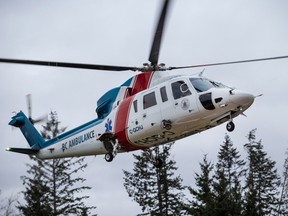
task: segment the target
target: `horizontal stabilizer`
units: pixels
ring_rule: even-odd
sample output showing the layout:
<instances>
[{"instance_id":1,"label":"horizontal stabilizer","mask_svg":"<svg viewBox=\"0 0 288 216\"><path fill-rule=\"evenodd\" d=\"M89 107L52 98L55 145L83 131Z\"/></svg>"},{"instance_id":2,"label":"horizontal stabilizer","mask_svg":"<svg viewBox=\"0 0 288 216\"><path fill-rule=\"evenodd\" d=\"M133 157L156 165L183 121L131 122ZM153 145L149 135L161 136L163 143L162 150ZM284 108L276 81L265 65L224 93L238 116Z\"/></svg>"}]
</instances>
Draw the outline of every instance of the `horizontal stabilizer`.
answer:
<instances>
[{"instance_id":1,"label":"horizontal stabilizer","mask_svg":"<svg viewBox=\"0 0 288 216\"><path fill-rule=\"evenodd\" d=\"M10 148L6 148L6 151L9 151L19 153L31 155L33 155L37 154L39 150L27 148L12 148L8 147Z\"/></svg>"}]
</instances>

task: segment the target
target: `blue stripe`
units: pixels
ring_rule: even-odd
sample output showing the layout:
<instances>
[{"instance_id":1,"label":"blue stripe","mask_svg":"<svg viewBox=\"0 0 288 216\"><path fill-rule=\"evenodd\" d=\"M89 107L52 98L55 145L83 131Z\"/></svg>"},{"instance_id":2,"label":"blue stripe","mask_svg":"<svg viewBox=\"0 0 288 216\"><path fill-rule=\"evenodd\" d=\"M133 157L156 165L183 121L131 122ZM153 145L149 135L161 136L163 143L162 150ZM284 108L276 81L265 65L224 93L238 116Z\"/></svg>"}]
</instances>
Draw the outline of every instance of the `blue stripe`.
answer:
<instances>
[{"instance_id":1,"label":"blue stripe","mask_svg":"<svg viewBox=\"0 0 288 216\"><path fill-rule=\"evenodd\" d=\"M99 124L103 122L103 119L97 119L99 118L95 119L82 125L75 128L56 137L51 139L44 143L44 147L47 147L51 145L73 136Z\"/></svg>"}]
</instances>

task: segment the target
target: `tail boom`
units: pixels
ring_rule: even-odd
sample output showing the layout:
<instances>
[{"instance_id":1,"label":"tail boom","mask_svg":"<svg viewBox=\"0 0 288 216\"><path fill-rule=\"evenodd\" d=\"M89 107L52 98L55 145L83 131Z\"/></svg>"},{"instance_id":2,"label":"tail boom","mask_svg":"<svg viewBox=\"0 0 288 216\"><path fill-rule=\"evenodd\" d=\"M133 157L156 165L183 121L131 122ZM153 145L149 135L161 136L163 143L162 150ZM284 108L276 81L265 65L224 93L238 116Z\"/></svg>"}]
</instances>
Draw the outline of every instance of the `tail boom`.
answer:
<instances>
[{"instance_id":1,"label":"tail boom","mask_svg":"<svg viewBox=\"0 0 288 216\"><path fill-rule=\"evenodd\" d=\"M30 146L30 148L20 148L14 147L6 148L7 151L31 155L35 155L38 159L52 159L57 158L85 156L94 155L105 154L108 152L103 142L97 139L97 135L104 133L102 132L105 128L105 124L102 119L96 119L89 122L76 128L64 133L50 140L46 141L43 138L23 112L18 112L12 119L9 123L9 125L20 128L20 129Z\"/></svg>"}]
</instances>

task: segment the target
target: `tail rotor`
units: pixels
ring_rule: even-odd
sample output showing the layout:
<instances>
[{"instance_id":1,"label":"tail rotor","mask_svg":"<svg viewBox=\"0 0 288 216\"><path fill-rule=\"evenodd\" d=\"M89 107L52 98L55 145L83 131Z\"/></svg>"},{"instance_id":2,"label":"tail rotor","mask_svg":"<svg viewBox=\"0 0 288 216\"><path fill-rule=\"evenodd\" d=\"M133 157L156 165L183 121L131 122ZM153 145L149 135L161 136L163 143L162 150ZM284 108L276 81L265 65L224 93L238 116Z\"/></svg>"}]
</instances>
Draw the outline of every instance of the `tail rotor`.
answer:
<instances>
[{"instance_id":1,"label":"tail rotor","mask_svg":"<svg viewBox=\"0 0 288 216\"><path fill-rule=\"evenodd\" d=\"M28 110L28 118L29 120L33 125L39 123L43 122L47 122L48 118L48 115L44 115L36 119L33 119L32 116L32 103L31 94L27 94L29 95L26 95L26 99Z\"/></svg>"}]
</instances>

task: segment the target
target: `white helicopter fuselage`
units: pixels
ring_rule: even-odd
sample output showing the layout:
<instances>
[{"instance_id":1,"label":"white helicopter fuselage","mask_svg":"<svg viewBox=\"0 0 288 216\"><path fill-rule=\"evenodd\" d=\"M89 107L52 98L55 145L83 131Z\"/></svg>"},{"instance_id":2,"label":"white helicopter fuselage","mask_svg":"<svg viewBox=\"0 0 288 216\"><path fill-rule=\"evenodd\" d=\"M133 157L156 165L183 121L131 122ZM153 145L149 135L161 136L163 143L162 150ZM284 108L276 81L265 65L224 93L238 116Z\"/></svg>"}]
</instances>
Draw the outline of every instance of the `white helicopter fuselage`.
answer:
<instances>
[{"instance_id":1,"label":"white helicopter fuselage","mask_svg":"<svg viewBox=\"0 0 288 216\"><path fill-rule=\"evenodd\" d=\"M197 92L189 82L189 78L185 79L181 78L172 80L165 85L166 86L161 85L136 95L133 101L133 105L137 100L138 107L136 112L134 105L130 110L127 127L127 136L130 142L140 147L148 147L174 141L208 129L227 121L231 120L249 107L253 98L250 96L243 100L243 96L246 97L246 93L236 90L232 91L228 88L223 88L219 89L215 88L211 88L208 92ZM188 90L181 95L173 95L173 90L170 84L184 82L188 84ZM150 95L155 95L154 105L145 109L144 101L148 94L148 97L153 97ZM167 98L164 102L161 93L161 88L165 87L167 92ZM204 98L201 103L200 97ZM219 102L214 101L218 98ZM229 91L233 92L230 95Z\"/></svg>"},{"instance_id":2,"label":"white helicopter fuselage","mask_svg":"<svg viewBox=\"0 0 288 216\"><path fill-rule=\"evenodd\" d=\"M126 152L141 149L145 149L162 144L172 142L203 131L228 121L230 124L234 118L245 111L254 102L254 96L248 93L235 89L231 88L199 76L182 76L158 77L152 73L150 74L136 76L129 82L122 86L105 94L98 104L97 112L100 117L77 128L67 132L50 141L52 144L40 150L36 155L38 158L45 159L78 156L105 154L113 154L115 156L117 152ZM145 76L146 83L143 86L143 76ZM141 80L142 86L138 85L139 80Z\"/></svg>"}]
</instances>

